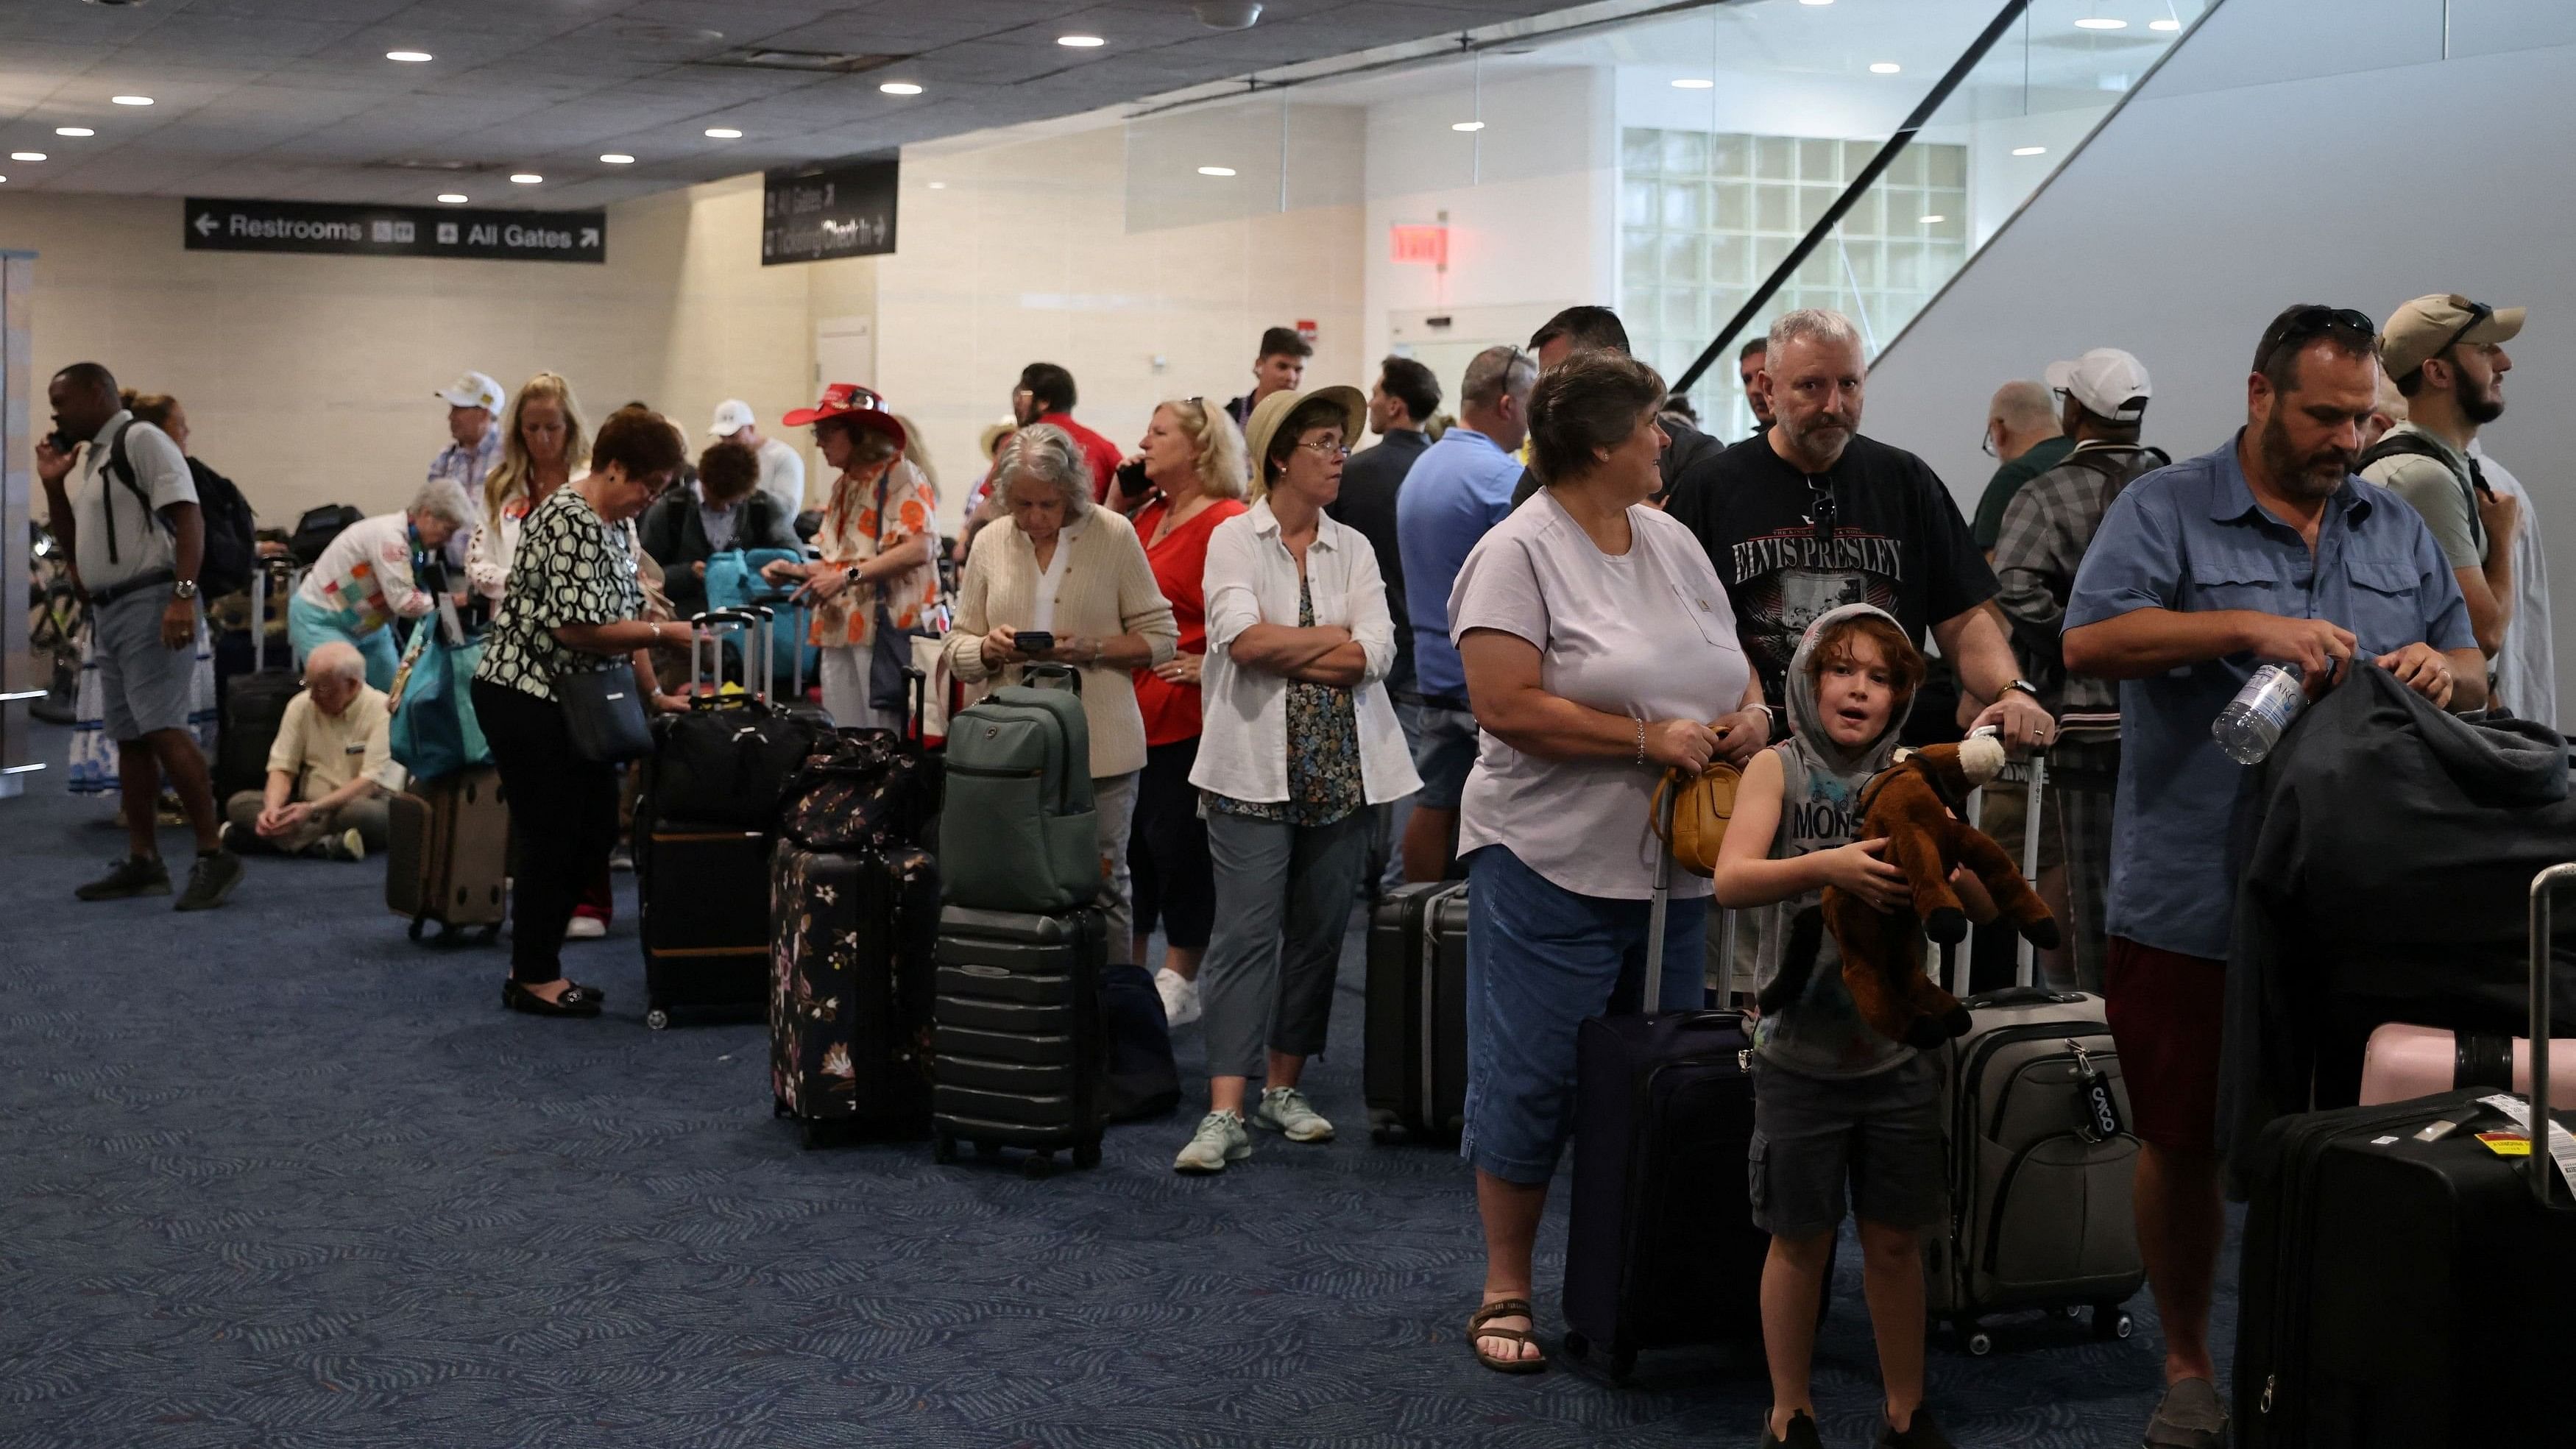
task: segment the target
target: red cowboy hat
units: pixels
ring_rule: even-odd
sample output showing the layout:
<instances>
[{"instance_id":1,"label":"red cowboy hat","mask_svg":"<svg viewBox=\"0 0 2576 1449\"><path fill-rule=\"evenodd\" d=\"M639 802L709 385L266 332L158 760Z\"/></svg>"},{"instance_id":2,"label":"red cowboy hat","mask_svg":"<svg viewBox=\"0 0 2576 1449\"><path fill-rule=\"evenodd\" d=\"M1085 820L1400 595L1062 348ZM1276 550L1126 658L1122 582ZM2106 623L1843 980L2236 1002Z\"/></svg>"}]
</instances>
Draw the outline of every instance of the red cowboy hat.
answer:
<instances>
[{"instance_id":1,"label":"red cowboy hat","mask_svg":"<svg viewBox=\"0 0 2576 1449\"><path fill-rule=\"evenodd\" d=\"M783 426L798 427L828 419L841 418L888 435L899 449L908 444L908 434L903 424L888 411L881 396L870 389L854 384L835 382L827 387L816 405L790 411L781 419Z\"/></svg>"}]
</instances>

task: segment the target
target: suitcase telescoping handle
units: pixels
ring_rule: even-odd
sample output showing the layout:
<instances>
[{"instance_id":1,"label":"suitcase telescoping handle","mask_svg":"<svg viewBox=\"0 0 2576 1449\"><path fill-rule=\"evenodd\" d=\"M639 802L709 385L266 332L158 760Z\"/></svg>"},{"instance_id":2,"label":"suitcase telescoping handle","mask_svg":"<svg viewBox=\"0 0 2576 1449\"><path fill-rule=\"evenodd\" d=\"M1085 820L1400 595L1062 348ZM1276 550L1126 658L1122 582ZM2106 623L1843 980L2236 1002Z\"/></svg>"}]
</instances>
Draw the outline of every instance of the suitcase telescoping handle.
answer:
<instances>
[{"instance_id":1,"label":"suitcase telescoping handle","mask_svg":"<svg viewBox=\"0 0 2576 1449\"><path fill-rule=\"evenodd\" d=\"M1657 846L1651 883L1649 930L1642 984L1641 1011L1650 1017L1661 1012L1661 989L1672 858L1672 817L1680 790L1659 792L1654 807L1657 813L1653 835Z\"/></svg>"},{"instance_id":2,"label":"suitcase telescoping handle","mask_svg":"<svg viewBox=\"0 0 2576 1449\"><path fill-rule=\"evenodd\" d=\"M2023 876L2036 890L2043 801L2048 772L2046 747L2035 747L2020 761L2008 761L2003 773L1970 796L1967 824L1980 830L1985 793L1995 785L2027 780L2027 798L2020 867ZM1937 983L1944 980L1955 997L1968 998L1972 952L1945 945L1934 948L1935 966L1931 974ZM2036 949L2026 937L2016 941L2016 989L2033 989L2036 978ZM1990 724L1975 732L1978 736L1999 737L1999 730Z\"/></svg>"},{"instance_id":3,"label":"suitcase telescoping handle","mask_svg":"<svg viewBox=\"0 0 2576 1449\"><path fill-rule=\"evenodd\" d=\"M760 622L750 614L735 610L705 611L692 617L691 658L691 692L693 707L712 708L721 701L722 633L727 628L742 630L748 645ZM748 652L746 648L746 673L748 679Z\"/></svg>"},{"instance_id":4,"label":"suitcase telescoping handle","mask_svg":"<svg viewBox=\"0 0 2576 1449\"><path fill-rule=\"evenodd\" d=\"M2551 1172L2553 1161L2551 1119L2549 1114L2552 1024L2553 895L2559 887L2576 884L2576 861L2552 866L2538 873L2531 882L2529 911L2531 1083L2528 1101L2533 1119L2529 1128L2532 1147L2527 1163L2534 1194L2545 1207L2552 1203Z\"/></svg>"},{"instance_id":5,"label":"suitcase telescoping handle","mask_svg":"<svg viewBox=\"0 0 2576 1449\"><path fill-rule=\"evenodd\" d=\"M777 610L757 602L749 602L742 606L742 612L752 617L755 622L755 635L759 660L759 697L765 701L774 699L774 661L773 638ZM750 687L752 668L750 658L745 659L746 688Z\"/></svg>"}]
</instances>

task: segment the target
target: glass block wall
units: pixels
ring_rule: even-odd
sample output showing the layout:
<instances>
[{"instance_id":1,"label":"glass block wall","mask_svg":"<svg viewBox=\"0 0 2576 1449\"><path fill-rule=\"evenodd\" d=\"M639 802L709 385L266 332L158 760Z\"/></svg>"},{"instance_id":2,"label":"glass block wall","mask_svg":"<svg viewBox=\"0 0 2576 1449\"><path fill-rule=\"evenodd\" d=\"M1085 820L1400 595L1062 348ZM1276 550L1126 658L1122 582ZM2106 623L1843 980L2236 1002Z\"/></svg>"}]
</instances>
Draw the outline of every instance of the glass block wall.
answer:
<instances>
[{"instance_id":1,"label":"glass block wall","mask_svg":"<svg viewBox=\"0 0 2576 1449\"><path fill-rule=\"evenodd\" d=\"M1884 142L1631 127L1622 131L1622 316L1637 352L1670 377L1680 373L1876 153ZM1860 323L1873 355L1964 265L1968 252L1967 147L1917 143L1903 151L1741 336L1738 346L1782 312L1808 306L1833 307ZM1753 430L1730 357L1707 373L1691 395L1705 426L1725 440L1741 439Z\"/></svg>"}]
</instances>

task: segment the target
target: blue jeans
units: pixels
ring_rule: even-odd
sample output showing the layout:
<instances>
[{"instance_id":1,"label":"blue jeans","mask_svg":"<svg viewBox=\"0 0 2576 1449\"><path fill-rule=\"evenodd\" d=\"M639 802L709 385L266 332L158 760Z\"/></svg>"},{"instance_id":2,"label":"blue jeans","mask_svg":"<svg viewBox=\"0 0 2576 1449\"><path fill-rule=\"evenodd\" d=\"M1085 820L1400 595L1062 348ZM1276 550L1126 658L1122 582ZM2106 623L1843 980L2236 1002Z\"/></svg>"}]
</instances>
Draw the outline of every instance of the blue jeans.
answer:
<instances>
[{"instance_id":1,"label":"blue jeans","mask_svg":"<svg viewBox=\"0 0 2576 1449\"><path fill-rule=\"evenodd\" d=\"M1651 903L1580 896L1548 881L1502 846L1489 846L1470 857L1467 1011L1468 1074L1461 1155L1475 1167L1511 1182L1537 1185L1550 1179L1572 1129L1577 1030L1585 1018L1638 1009L1641 999ZM1699 952L1709 901L1705 897L1669 902L1659 999L1666 1010L1698 1009L1706 1002Z\"/></svg>"},{"instance_id":2,"label":"blue jeans","mask_svg":"<svg viewBox=\"0 0 2576 1449\"><path fill-rule=\"evenodd\" d=\"M334 620L331 611L297 596L290 600L287 622L289 639L298 668L316 647L336 639L356 647L365 663L366 684L380 691L390 691L399 662L391 627L380 626L364 634L353 634Z\"/></svg>"}]
</instances>

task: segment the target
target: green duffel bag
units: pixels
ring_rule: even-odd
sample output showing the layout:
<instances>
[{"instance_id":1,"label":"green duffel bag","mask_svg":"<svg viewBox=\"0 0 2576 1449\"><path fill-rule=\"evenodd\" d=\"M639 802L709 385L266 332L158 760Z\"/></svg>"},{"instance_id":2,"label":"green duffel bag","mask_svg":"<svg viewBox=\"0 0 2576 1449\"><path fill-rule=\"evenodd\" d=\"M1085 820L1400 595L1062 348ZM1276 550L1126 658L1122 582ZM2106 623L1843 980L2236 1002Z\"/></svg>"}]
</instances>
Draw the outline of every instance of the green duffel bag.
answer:
<instances>
[{"instance_id":1,"label":"green duffel bag","mask_svg":"<svg viewBox=\"0 0 2576 1449\"><path fill-rule=\"evenodd\" d=\"M945 793L938 837L943 902L984 910L1053 914L1091 903L1103 885L1089 758L1087 727L1074 671L1060 666L1032 666L1026 671L1030 684L1004 687L953 717L945 740Z\"/></svg>"}]
</instances>

